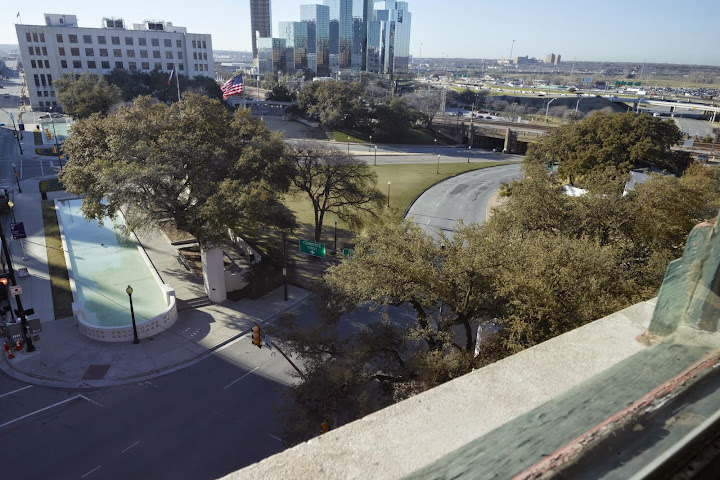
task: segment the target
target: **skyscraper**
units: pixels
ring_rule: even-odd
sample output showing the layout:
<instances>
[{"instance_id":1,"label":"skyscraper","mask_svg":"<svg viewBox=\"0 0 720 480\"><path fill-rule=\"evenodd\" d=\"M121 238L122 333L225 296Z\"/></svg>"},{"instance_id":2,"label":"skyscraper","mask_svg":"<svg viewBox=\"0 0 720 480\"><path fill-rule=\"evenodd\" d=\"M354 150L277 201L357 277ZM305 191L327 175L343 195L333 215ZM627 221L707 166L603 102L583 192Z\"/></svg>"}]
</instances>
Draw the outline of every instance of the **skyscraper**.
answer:
<instances>
[{"instance_id":1,"label":"skyscraper","mask_svg":"<svg viewBox=\"0 0 720 480\"><path fill-rule=\"evenodd\" d=\"M314 70L317 76L325 77L330 75L329 61L330 47L330 10L328 6L320 5L301 5L301 21L307 24L308 44L308 68Z\"/></svg>"},{"instance_id":2,"label":"skyscraper","mask_svg":"<svg viewBox=\"0 0 720 480\"><path fill-rule=\"evenodd\" d=\"M256 38L260 37L272 37L271 20L271 13L270 0L250 0L251 33L252 39L252 44L253 58L257 59L258 55L257 44Z\"/></svg>"},{"instance_id":3,"label":"skyscraper","mask_svg":"<svg viewBox=\"0 0 720 480\"><path fill-rule=\"evenodd\" d=\"M399 73L407 73L409 64L409 50L411 19L411 14L408 10L408 3L403 1L387 0L375 3L373 20L368 22L368 34L366 58L366 71L388 74Z\"/></svg>"},{"instance_id":4,"label":"skyscraper","mask_svg":"<svg viewBox=\"0 0 720 480\"><path fill-rule=\"evenodd\" d=\"M330 62L331 70L336 71L350 69L351 65L351 60L353 40L353 0L324 0L324 5L329 7L330 31Z\"/></svg>"}]
</instances>

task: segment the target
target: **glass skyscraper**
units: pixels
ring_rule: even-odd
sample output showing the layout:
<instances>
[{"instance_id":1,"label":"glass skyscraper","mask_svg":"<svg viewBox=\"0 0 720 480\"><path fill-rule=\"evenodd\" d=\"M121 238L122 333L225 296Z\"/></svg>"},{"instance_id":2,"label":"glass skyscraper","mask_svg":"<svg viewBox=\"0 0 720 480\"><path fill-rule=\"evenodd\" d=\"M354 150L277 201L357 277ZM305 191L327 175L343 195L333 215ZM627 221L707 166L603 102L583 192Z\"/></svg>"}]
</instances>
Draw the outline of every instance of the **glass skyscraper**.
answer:
<instances>
[{"instance_id":1,"label":"glass skyscraper","mask_svg":"<svg viewBox=\"0 0 720 480\"><path fill-rule=\"evenodd\" d=\"M330 49L330 7L322 5L300 5L301 21L307 24L308 48L308 67L316 72L316 76L325 77L330 75L329 61Z\"/></svg>"},{"instance_id":2,"label":"glass skyscraper","mask_svg":"<svg viewBox=\"0 0 720 480\"><path fill-rule=\"evenodd\" d=\"M308 68L308 38L307 23L303 22L279 22L280 38L286 39L287 57L287 73L290 74L298 70L304 70Z\"/></svg>"},{"instance_id":3,"label":"glass skyscraper","mask_svg":"<svg viewBox=\"0 0 720 480\"><path fill-rule=\"evenodd\" d=\"M329 14L330 22L330 42L331 70L336 71L350 69L353 43L353 0L324 0L324 5L330 8Z\"/></svg>"},{"instance_id":4,"label":"glass skyscraper","mask_svg":"<svg viewBox=\"0 0 720 480\"><path fill-rule=\"evenodd\" d=\"M261 37L257 39L258 57L258 68L261 75L268 73L277 74L287 68L286 55L286 40L283 38L273 38Z\"/></svg>"},{"instance_id":5,"label":"glass skyscraper","mask_svg":"<svg viewBox=\"0 0 720 480\"><path fill-rule=\"evenodd\" d=\"M387 0L374 3L374 19L368 22L368 34L366 60L366 71L388 74L399 73L407 73L409 65L409 50L411 19L411 14L408 10L408 2L391 0Z\"/></svg>"},{"instance_id":6,"label":"glass skyscraper","mask_svg":"<svg viewBox=\"0 0 720 480\"><path fill-rule=\"evenodd\" d=\"M272 37L271 22L271 13L270 0L250 0L250 10L251 30L252 42L253 58L258 59L257 37L262 37L267 38Z\"/></svg>"}]
</instances>

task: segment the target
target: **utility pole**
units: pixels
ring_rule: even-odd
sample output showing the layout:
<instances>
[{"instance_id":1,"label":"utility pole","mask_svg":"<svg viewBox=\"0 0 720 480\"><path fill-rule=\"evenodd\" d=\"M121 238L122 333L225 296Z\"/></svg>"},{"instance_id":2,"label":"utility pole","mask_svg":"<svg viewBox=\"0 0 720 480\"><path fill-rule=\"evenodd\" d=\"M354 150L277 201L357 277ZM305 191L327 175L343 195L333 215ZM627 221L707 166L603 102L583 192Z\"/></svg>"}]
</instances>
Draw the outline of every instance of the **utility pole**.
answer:
<instances>
[{"instance_id":1,"label":"utility pole","mask_svg":"<svg viewBox=\"0 0 720 480\"><path fill-rule=\"evenodd\" d=\"M26 352L30 353L36 350L32 342L32 336L28 334L28 325L26 315L22 303L20 295L15 295L15 297L19 315L21 319L22 336L26 344ZM2 248L7 264L9 278L12 286L17 285L14 271L2 224L0 221L0 240L2 244Z\"/></svg>"}]
</instances>

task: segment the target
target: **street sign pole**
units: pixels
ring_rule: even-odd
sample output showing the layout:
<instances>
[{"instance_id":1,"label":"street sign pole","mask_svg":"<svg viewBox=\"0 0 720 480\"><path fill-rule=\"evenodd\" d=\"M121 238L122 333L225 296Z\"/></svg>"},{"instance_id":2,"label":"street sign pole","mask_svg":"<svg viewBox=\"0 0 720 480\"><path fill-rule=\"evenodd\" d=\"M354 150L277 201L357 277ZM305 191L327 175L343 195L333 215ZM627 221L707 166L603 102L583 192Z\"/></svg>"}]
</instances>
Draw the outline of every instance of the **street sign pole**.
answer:
<instances>
[{"instance_id":1,"label":"street sign pole","mask_svg":"<svg viewBox=\"0 0 720 480\"><path fill-rule=\"evenodd\" d=\"M22 304L21 296L16 294L15 298L21 320L23 338L26 344L26 352L29 353L35 351L31 336L27 334L28 326L26 314ZM1 221L0 224L0 241L2 244L2 248L8 267L8 275L12 286L16 286L17 284L12 264L12 260L9 254L9 250L7 246L7 243Z\"/></svg>"}]
</instances>

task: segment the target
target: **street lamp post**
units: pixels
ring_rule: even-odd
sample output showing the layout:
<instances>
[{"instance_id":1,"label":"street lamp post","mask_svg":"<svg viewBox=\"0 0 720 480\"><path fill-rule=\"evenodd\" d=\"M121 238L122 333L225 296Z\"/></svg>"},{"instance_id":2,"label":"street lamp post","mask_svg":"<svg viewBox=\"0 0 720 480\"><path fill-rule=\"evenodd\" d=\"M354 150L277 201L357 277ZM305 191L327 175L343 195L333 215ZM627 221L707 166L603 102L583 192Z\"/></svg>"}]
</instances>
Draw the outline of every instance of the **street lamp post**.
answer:
<instances>
[{"instance_id":1,"label":"street lamp post","mask_svg":"<svg viewBox=\"0 0 720 480\"><path fill-rule=\"evenodd\" d=\"M387 204L388 209L390 205L390 191L391 181L388 181L388 187Z\"/></svg>"},{"instance_id":2,"label":"street lamp post","mask_svg":"<svg viewBox=\"0 0 720 480\"><path fill-rule=\"evenodd\" d=\"M437 165L436 174L439 174L439 170L440 156L442 155L438 154L437 157Z\"/></svg>"},{"instance_id":3,"label":"street lamp post","mask_svg":"<svg viewBox=\"0 0 720 480\"><path fill-rule=\"evenodd\" d=\"M369 138L369 150L368 150L370 153L372 146L372 135L370 135Z\"/></svg>"},{"instance_id":4,"label":"street lamp post","mask_svg":"<svg viewBox=\"0 0 720 480\"><path fill-rule=\"evenodd\" d=\"M467 163L470 163L470 154L472 146L468 146L468 152Z\"/></svg>"},{"instance_id":5,"label":"street lamp post","mask_svg":"<svg viewBox=\"0 0 720 480\"><path fill-rule=\"evenodd\" d=\"M286 242L286 236L287 236L286 232L283 232L283 270L284 292L284 300L287 301L288 299L287 273L287 265Z\"/></svg>"},{"instance_id":6,"label":"street lamp post","mask_svg":"<svg viewBox=\"0 0 720 480\"><path fill-rule=\"evenodd\" d=\"M133 332L134 339L132 343L135 344L139 344L140 342L138 338L133 306L132 297L133 289L129 284L126 289L126 293L127 293L129 297L131 316Z\"/></svg>"},{"instance_id":7,"label":"street lamp post","mask_svg":"<svg viewBox=\"0 0 720 480\"><path fill-rule=\"evenodd\" d=\"M350 138L349 134L346 134L347 138L347 152L349 155L350 142Z\"/></svg>"},{"instance_id":8,"label":"street lamp post","mask_svg":"<svg viewBox=\"0 0 720 480\"><path fill-rule=\"evenodd\" d=\"M437 152L437 138L435 138L434 141L434 154L438 153Z\"/></svg>"},{"instance_id":9,"label":"street lamp post","mask_svg":"<svg viewBox=\"0 0 720 480\"><path fill-rule=\"evenodd\" d=\"M11 113L9 113L9 117L10 117L13 123L13 132L19 148L20 154L23 155L23 151L22 146L20 142L20 136L21 132L17 130L16 125L14 119L14 115ZM23 118L19 117L19 122L21 122Z\"/></svg>"},{"instance_id":10,"label":"street lamp post","mask_svg":"<svg viewBox=\"0 0 720 480\"><path fill-rule=\"evenodd\" d=\"M51 122L53 130L53 134L55 141L55 147L58 158L60 168L62 171L63 167L61 157L58 144L56 132L54 126L54 119L52 110L52 106L49 107Z\"/></svg>"},{"instance_id":11,"label":"street lamp post","mask_svg":"<svg viewBox=\"0 0 720 480\"><path fill-rule=\"evenodd\" d=\"M375 153L374 156L374 165L377 165L377 145L375 145L374 148Z\"/></svg>"},{"instance_id":12,"label":"street lamp post","mask_svg":"<svg viewBox=\"0 0 720 480\"><path fill-rule=\"evenodd\" d=\"M337 252L337 227L338 221L337 217L335 217L334 222L334 248L332 252L332 253L334 256Z\"/></svg>"},{"instance_id":13,"label":"street lamp post","mask_svg":"<svg viewBox=\"0 0 720 480\"><path fill-rule=\"evenodd\" d=\"M13 161L12 165L18 189L18 193L22 193L21 186L20 187L18 172L17 172L15 163Z\"/></svg>"},{"instance_id":14,"label":"street lamp post","mask_svg":"<svg viewBox=\"0 0 720 480\"><path fill-rule=\"evenodd\" d=\"M546 124L547 122L547 118L549 110L549 107L552 102L558 98L556 97L551 99L550 99L546 107L545 122Z\"/></svg>"}]
</instances>

